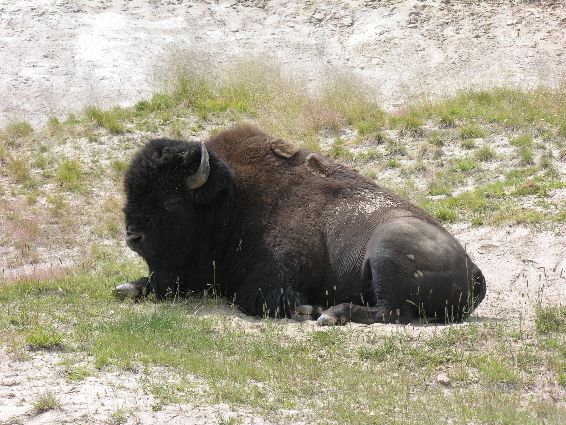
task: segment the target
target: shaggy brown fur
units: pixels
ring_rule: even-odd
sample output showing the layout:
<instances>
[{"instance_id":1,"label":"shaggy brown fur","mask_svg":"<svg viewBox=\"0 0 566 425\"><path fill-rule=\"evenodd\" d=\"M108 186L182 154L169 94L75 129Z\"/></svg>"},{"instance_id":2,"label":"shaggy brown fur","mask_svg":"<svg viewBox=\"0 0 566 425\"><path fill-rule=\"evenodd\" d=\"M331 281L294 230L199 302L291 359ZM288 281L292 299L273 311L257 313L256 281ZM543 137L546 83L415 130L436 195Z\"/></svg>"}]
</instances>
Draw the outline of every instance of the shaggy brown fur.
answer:
<instances>
[{"instance_id":1,"label":"shaggy brown fur","mask_svg":"<svg viewBox=\"0 0 566 425\"><path fill-rule=\"evenodd\" d=\"M427 315L444 321L463 320L485 295L485 282L481 273L454 238L447 233L436 219L409 202L381 188L355 171L320 155L271 137L251 125L240 125L218 134L205 144L210 157L210 175L204 186L191 191L183 183L197 169L201 156L198 144L160 139L149 142L133 160L125 179L127 202L125 210L128 231L136 236L135 250L146 259L150 270L149 284L158 297L164 297L168 291L199 292L214 284L248 314L289 316L307 311L313 314L329 307L319 319L320 324L344 323L350 320L367 323L382 321L407 321ZM310 309L300 305L324 306ZM144 216L150 225L142 224Z\"/></svg>"}]
</instances>

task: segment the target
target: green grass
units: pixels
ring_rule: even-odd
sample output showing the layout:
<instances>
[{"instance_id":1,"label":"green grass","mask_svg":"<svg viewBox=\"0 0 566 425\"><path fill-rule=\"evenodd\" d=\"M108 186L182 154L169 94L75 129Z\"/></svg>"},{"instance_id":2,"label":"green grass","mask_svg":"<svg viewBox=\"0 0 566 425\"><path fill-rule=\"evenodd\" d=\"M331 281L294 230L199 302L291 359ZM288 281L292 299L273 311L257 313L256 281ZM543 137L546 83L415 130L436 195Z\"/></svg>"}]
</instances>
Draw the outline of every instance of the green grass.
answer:
<instances>
[{"instance_id":1,"label":"green grass","mask_svg":"<svg viewBox=\"0 0 566 425\"><path fill-rule=\"evenodd\" d=\"M32 349L42 349L46 350L57 349L61 347L62 339L62 335L52 327L46 327L38 324L26 332L25 339L26 345Z\"/></svg>"},{"instance_id":2,"label":"green grass","mask_svg":"<svg viewBox=\"0 0 566 425\"><path fill-rule=\"evenodd\" d=\"M489 146L485 145L481 147L475 152L475 156L479 161L486 162L495 159L496 155L495 151Z\"/></svg>"},{"instance_id":3,"label":"green grass","mask_svg":"<svg viewBox=\"0 0 566 425\"><path fill-rule=\"evenodd\" d=\"M64 159L58 166L55 175L55 181L63 188L72 191L80 192L84 189L85 179L85 174L82 165L78 160L72 159Z\"/></svg>"},{"instance_id":4,"label":"green grass","mask_svg":"<svg viewBox=\"0 0 566 425\"><path fill-rule=\"evenodd\" d=\"M510 350L507 342L513 332L504 325L492 322L430 329L426 339L400 327L388 336L362 328L303 328L290 333L292 325L285 321L238 322L223 314L201 315L220 301L197 298L164 303L148 301L140 303L118 302L111 297L110 290L116 283L132 278L143 271L138 264L101 263L96 273L80 271L63 277L44 280L25 280L0 285L0 328L22 338L23 345L28 335L37 334L36 341L58 334L58 342L72 358L90 359L87 365L70 360L62 364L70 381L79 381L92 374L95 366L102 373L116 369L136 370L145 381L144 388L155 397L155 410L172 403L183 402L211 404L222 402L252 410L271 417L281 411L297 409L318 423L367 423L368 417L380 424L397 418L398 423L434 423L450 419L455 422L496 422L502 418L519 423L538 423L535 406L544 406L546 423L559 423L564 412L554 404L521 397L541 367L552 372L555 380L561 378L558 360L564 335L556 325L547 326L542 334L543 340L518 338ZM454 384L449 395L435 380L440 371L447 373ZM57 399L37 402L44 409L58 408ZM167 367L166 376L152 371L153 366ZM193 381L186 376L198 378L198 392ZM277 424L291 419L277 416ZM471 381L470 376L478 376L479 381ZM44 348L54 343L41 342ZM530 355L535 344L536 355ZM399 420L399 408L404 417Z\"/></svg>"},{"instance_id":5,"label":"green grass","mask_svg":"<svg viewBox=\"0 0 566 425\"><path fill-rule=\"evenodd\" d=\"M446 126L453 126L460 122L469 122L473 121L498 125L507 129L526 129L536 125L544 124L563 127L566 116L566 101L565 88L561 87L556 90L541 88L526 90L511 88L498 88L489 90L471 91L462 91L455 96L438 100L426 100L415 104L411 109L423 117L437 121ZM468 137L484 137L474 135L483 133L473 130L474 136Z\"/></svg>"},{"instance_id":6,"label":"green grass","mask_svg":"<svg viewBox=\"0 0 566 425\"><path fill-rule=\"evenodd\" d=\"M33 413L37 415L47 412L47 411L59 409L61 405L56 395L49 391L38 395L33 402Z\"/></svg>"},{"instance_id":7,"label":"green grass","mask_svg":"<svg viewBox=\"0 0 566 425\"><path fill-rule=\"evenodd\" d=\"M554 332L566 333L566 307L538 307L536 310L536 318L535 322L537 331L541 334L548 334Z\"/></svg>"},{"instance_id":8,"label":"green grass","mask_svg":"<svg viewBox=\"0 0 566 425\"><path fill-rule=\"evenodd\" d=\"M459 130L459 134L460 138L464 140L469 139L484 138L487 134L482 128L477 125L473 124L468 124L463 126Z\"/></svg>"},{"instance_id":9,"label":"green grass","mask_svg":"<svg viewBox=\"0 0 566 425\"><path fill-rule=\"evenodd\" d=\"M402 134L417 135L422 133L422 127L424 123L423 117L415 111L411 110L405 112L398 115L394 115L390 117L390 125L394 128L399 128Z\"/></svg>"},{"instance_id":10,"label":"green grass","mask_svg":"<svg viewBox=\"0 0 566 425\"><path fill-rule=\"evenodd\" d=\"M201 314L221 301L196 298L172 302L116 302L109 294L114 285L145 272L139 264L113 263L114 252L99 243L89 253L97 260L67 276L0 283L0 326L3 343L13 358L23 359L29 351L57 350L56 355L71 359L60 365L67 380L75 382L116 369L135 370L142 377L144 390L153 396L156 411L171 403L225 403L259 412L269 418L281 411L300 411L298 419L318 423L439 423L561 423L565 412L551 402L529 397L540 373L554 385L565 385L564 352L564 311L555 307L537 307L532 333L491 321L439 328L421 337L404 327L385 335L380 331L390 327L313 329L273 320L243 323L223 314ZM317 150L319 140L333 140L326 153L361 168L363 173L407 195L445 223L462 221L476 225L504 225L520 223L539 226L566 222L566 210L549 195L565 186L557 161L563 158L562 121L564 104L561 92L499 90L461 93L451 98L408 106L401 112L385 113L358 80L340 77L328 78L318 96L309 95L304 83L263 65L244 63L229 69L226 75L185 70L162 91L130 108L90 108L64 121L50 120L47 131L12 130L1 130L0 157L8 185L0 189L4 199L25 199L26 218L7 202L6 219L31 241L43 234L40 217L65 227L85 217L69 210L91 185L102 183L118 187L129 160L139 141L126 132L133 129L179 137L212 133L232 122L253 119L273 134ZM117 241L124 235L119 190L88 204L97 208L96 221L89 230L94 237ZM60 159L51 148L81 135L80 143L109 140L125 152L78 159ZM489 143L493 137L515 148L509 158L496 153ZM55 193L44 193L43 182L55 182L61 188ZM440 373L446 373L451 382L444 387L435 380ZM115 423L128 420L127 412L116 410ZM387 175L401 176L407 182L390 184ZM27 249L23 236L17 242L17 249ZM464 155L456 149L459 144L470 151ZM281 416L274 423L292 421Z\"/></svg>"},{"instance_id":11,"label":"green grass","mask_svg":"<svg viewBox=\"0 0 566 425\"><path fill-rule=\"evenodd\" d=\"M326 153L333 158L340 158L350 160L354 158L354 155L350 151L346 145L346 142L342 139L338 138L334 140L334 141Z\"/></svg>"},{"instance_id":12,"label":"green grass","mask_svg":"<svg viewBox=\"0 0 566 425\"><path fill-rule=\"evenodd\" d=\"M28 160L24 158L15 158L9 157L6 162L6 171L11 178L18 184L25 184L30 187L32 184L31 169L28 164Z\"/></svg>"},{"instance_id":13,"label":"green grass","mask_svg":"<svg viewBox=\"0 0 566 425\"><path fill-rule=\"evenodd\" d=\"M10 146L14 146L23 143L34 134L34 130L32 126L28 122L24 121L15 121L8 124L2 129L0 129L0 142L4 142Z\"/></svg>"},{"instance_id":14,"label":"green grass","mask_svg":"<svg viewBox=\"0 0 566 425\"><path fill-rule=\"evenodd\" d=\"M83 113L86 119L89 120L99 126L104 128L113 134L120 134L125 132L125 121L130 118L130 110L123 108L115 107L108 110L103 110L98 107L92 106L86 108Z\"/></svg>"}]
</instances>

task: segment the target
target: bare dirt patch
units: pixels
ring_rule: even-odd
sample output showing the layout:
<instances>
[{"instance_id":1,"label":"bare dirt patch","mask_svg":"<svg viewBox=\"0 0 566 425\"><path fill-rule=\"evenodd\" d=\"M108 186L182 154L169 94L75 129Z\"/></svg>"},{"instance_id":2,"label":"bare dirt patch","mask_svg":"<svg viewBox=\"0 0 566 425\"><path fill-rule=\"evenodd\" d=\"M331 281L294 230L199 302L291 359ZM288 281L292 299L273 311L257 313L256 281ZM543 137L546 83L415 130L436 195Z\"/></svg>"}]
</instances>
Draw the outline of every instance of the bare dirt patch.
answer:
<instances>
[{"instance_id":1,"label":"bare dirt patch","mask_svg":"<svg viewBox=\"0 0 566 425\"><path fill-rule=\"evenodd\" d=\"M173 50L193 50L227 63L241 57L266 57L285 64L289 71L309 76L315 86L321 70L329 67L354 72L373 87L374 94L387 106L395 108L416 95L449 93L461 88L508 85L531 86L542 84L555 85L566 78L566 31L566 1L418 1L414 0L356 1L204 1L192 2L150 1L43 1L17 0L0 5L0 50L2 57L0 68L0 123L17 118L42 124L49 115L60 115L89 104L130 104L149 94L159 80L158 61Z\"/></svg>"}]
</instances>

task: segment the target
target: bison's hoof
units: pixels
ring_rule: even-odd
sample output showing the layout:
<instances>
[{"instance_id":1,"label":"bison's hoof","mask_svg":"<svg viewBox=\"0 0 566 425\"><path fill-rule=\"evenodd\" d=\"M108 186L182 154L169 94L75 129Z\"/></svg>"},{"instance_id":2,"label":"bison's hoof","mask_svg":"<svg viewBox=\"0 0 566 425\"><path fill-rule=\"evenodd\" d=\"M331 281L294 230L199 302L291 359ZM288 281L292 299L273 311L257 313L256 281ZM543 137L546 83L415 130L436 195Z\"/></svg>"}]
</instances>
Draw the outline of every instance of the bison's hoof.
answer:
<instances>
[{"instance_id":1,"label":"bison's hoof","mask_svg":"<svg viewBox=\"0 0 566 425\"><path fill-rule=\"evenodd\" d=\"M124 283L117 286L112 290L112 294L116 297L120 299L124 299L127 297L135 298L140 296L140 292L138 288L131 283Z\"/></svg>"},{"instance_id":2,"label":"bison's hoof","mask_svg":"<svg viewBox=\"0 0 566 425\"><path fill-rule=\"evenodd\" d=\"M317 325L322 326L333 326L339 324L339 322L337 318L331 315L327 314L322 314L317 320Z\"/></svg>"}]
</instances>

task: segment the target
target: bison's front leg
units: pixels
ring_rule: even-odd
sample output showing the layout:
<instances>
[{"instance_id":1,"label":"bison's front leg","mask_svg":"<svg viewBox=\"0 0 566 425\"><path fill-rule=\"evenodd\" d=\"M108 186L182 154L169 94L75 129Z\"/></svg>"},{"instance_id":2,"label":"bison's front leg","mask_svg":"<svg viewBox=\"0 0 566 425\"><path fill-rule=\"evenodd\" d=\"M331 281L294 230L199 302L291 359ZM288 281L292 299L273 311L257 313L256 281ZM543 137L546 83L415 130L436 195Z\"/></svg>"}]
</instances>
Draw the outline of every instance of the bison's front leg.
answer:
<instances>
[{"instance_id":1,"label":"bison's front leg","mask_svg":"<svg viewBox=\"0 0 566 425\"><path fill-rule=\"evenodd\" d=\"M136 299L147 296L149 292L149 277L142 277L134 281L123 283L117 286L112 290L112 294L119 299L124 299L128 297Z\"/></svg>"},{"instance_id":2,"label":"bison's front leg","mask_svg":"<svg viewBox=\"0 0 566 425\"><path fill-rule=\"evenodd\" d=\"M306 304L304 305L300 305L295 308L292 317L294 320L301 321L305 321L314 320L318 319L321 315L325 307L318 305L310 305Z\"/></svg>"},{"instance_id":3,"label":"bison's front leg","mask_svg":"<svg viewBox=\"0 0 566 425\"><path fill-rule=\"evenodd\" d=\"M295 309L308 303L306 297L299 291L293 288L299 285L291 284L296 281L287 273L268 267L259 267L255 271L249 272L244 281L237 289L235 287L234 302L244 313L261 317L267 317L292 318L295 314ZM265 276L269 276L268 281Z\"/></svg>"}]
</instances>

